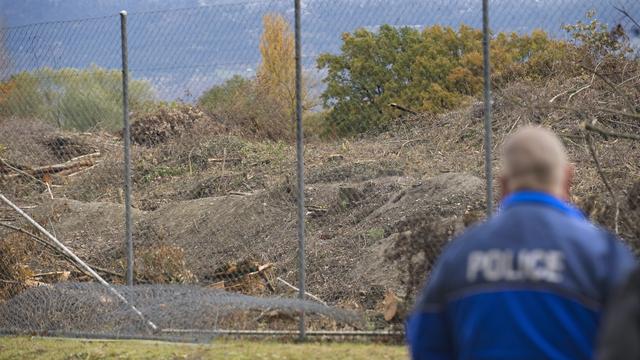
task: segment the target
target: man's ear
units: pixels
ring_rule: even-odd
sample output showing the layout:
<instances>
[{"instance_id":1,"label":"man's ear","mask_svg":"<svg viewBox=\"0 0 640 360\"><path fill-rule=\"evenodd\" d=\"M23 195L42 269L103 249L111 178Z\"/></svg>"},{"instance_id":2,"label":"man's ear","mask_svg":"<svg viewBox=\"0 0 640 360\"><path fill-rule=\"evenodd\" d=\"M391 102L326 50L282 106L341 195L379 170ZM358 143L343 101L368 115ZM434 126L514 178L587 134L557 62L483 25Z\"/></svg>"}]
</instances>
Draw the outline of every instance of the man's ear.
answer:
<instances>
[{"instance_id":1,"label":"man's ear","mask_svg":"<svg viewBox=\"0 0 640 360\"><path fill-rule=\"evenodd\" d=\"M510 191L507 177L503 176L505 175L501 175L497 177L499 182L500 188L500 200L502 200L510 194Z\"/></svg>"},{"instance_id":2,"label":"man's ear","mask_svg":"<svg viewBox=\"0 0 640 360\"><path fill-rule=\"evenodd\" d=\"M565 178L563 186L563 199L569 201L570 199L571 189L575 173L575 165L573 164L568 164L565 169Z\"/></svg>"}]
</instances>

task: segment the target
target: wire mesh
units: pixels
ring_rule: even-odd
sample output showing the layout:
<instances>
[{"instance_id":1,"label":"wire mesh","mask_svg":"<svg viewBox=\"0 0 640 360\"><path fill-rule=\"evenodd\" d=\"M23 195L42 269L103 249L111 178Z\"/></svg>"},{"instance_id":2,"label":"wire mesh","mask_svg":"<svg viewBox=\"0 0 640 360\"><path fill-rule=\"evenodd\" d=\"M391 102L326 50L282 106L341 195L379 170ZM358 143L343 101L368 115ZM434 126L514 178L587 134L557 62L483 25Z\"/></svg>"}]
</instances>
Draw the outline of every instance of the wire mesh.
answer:
<instances>
[{"instance_id":1,"label":"wire mesh","mask_svg":"<svg viewBox=\"0 0 640 360\"><path fill-rule=\"evenodd\" d=\"M75 225L60 220L69 209L100 200L109 195L103 186L105 182L122 183L121 167L113 167L121 164L122 144L115 132L120 126L122 115L121 78L118 68L119 33L113 28L119 24L116 16L102 18L41 24L5 29L0 33L3 55L0 64L1 93L0 100L0 187L2 194L14 200L50 232L61 238L83 257L87 259L111 280L119 281L122 271L123 247L120 238L124 229L118 203L119 190L112 194L114 214ZM85 274L72 265L56 247L10 209L2 206L2 250L4 299L30 287L44 283L79 279L88 280ZM95 40L87 43L87 33ZM143 86L143 93L148 94L149 89Z\"/></svg>"},{"instance_id":2,"label":"wire mesh","mask_svg":"<svg viewBox=\"0 0 640 360\"><path fill-rule=\"evenodd\" d=\"M99 284L87 283L66 283L53 286L43 286L30 289L12 298L0 307L1 318L0 327L10 332L44 334L48 332L69 333L108 334L142 337L163 334L180 334L180 330L192 330L188 336L198 335L196 331L235 328L239 322L256 329L267 320L274 320L271 314L278 313L279 320L285 322L287 317L294 317L301 311L347 323L356 323L360 320L355 314L316 303L294 299L259 298L196 286L176 285L143 285L132 287L121 286L116 289L138 307L145 316L159 326L161 330L153 332L130 308Z\"/></svg>"},{"instance_id":3,"label":"wire mesh","mask_svg":"<svg viewBox=\"0 0 640 360\"><path fill-rule=\"evenodd\" d=\"M303 118L305 133L305 200L307 296L310 301L356 311L365 317L366 326L319 319L309 322L309 329L401 329L405 314L439 253L451 238L484 217L481 1L308 0L302 2ZM237 2L173 10L130 13L128 18L135 259L135 280L141 287L122 289L169 326L185 326L199 313L205 314L201 328L221 327L208 321L219 297L241 304L241 294L265 298L263 305L274 297L293 298L297 291L295 112L293 2L276 0L267 2ZM122 115L118 16L4 28L0 56L0 191L15 201L111 281L122 285L125 272ZM554 128L563 138L578 169L574 200L595 220L615 230L637 249L640 240L637 142L638 59L640 9L635 1L527 1L489 1L494 115L491 122L496 146L518 126L533 122ZM10 211L0 208L3 255L0 261L3 298L8 299L38 284L89 280L52 249L37 241L38 234ZM287 311L265 311L266 304L253 316L238 316L224 325L236 329L296 329ZM74 322L52 325L43 314L36 328L17 321L13 327L41 330L136 332L130 323L108 322L100 329ZM64 292L101 294L88 284L27 290L14 301L34 301L42 315L43 297ZM171 296L170 309L202 300L213 308L163 312L163 305ZM106 308L97 315L122 319L127 312ZM9 299L2 309L24 317ZM299 311L298 305L282 300L283 307ZM145 297L156 289L166 295Z\"/></svg>"}]
</instances>

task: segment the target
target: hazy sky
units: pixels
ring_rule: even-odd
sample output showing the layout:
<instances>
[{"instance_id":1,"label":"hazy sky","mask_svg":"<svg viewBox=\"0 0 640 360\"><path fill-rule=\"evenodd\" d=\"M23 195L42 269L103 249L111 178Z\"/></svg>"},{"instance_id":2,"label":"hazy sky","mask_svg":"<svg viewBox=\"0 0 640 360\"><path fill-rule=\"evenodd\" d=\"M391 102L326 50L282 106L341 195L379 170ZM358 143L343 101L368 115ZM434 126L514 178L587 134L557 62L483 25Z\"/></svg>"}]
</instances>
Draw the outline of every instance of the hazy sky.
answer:
<instances>
[{"instance_id":1,"label":"hazy sky","mask_svg":"<svg viewBox=\"0 0 640 360\"><path fill-rule=\"evenodd\" d=\"M14 26L53 21L70 20L111 15L116 15L119 11L124 10L132 12L162 10L197 6L204 2L209 3L219 2L219 0L80 0L0 0L0 15L3 19L5 26Z\"/></svg>"}]
</instances>

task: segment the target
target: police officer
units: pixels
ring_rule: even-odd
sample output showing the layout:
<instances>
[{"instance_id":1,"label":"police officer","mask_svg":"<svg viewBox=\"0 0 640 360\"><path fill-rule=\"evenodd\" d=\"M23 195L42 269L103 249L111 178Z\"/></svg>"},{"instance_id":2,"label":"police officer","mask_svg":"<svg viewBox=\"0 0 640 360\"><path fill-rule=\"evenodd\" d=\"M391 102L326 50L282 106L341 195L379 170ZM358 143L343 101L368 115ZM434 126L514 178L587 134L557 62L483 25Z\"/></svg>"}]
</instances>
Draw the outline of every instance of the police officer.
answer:
<instances>
[{"instance_id":1,"label":"police officer","mask_svg":"<svg viewBox=\"0 0 640 360\"><path fill-rule=\"evenodd\" d=\"M501 182L503 197L499 212L489 220L470 229L449 244L439 259L407 325L407 335L413 359L592 359L601 312L613 288L620 284L636 264L633 256L614 235L590 223L581 212L568 203L569 193L573 170L561 141L551 131L538 127L524 127L506 140L502 150L502 171Z\"/></svg>"}]
</instances>

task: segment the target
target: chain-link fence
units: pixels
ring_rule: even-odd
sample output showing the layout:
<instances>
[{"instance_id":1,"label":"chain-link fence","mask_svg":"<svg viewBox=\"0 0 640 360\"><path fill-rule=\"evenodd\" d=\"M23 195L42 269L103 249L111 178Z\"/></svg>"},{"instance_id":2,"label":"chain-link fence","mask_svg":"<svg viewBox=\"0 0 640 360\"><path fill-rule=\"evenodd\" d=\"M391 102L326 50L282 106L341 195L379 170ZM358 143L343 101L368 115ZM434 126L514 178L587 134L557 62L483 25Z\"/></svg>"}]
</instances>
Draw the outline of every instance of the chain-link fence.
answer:
<instances>
[{"instance_id":1,"label":"chain-link fence","mask_svg":"<svg viewBox=\"0 0 640 360\"><path fill-rule=\"evenodd\" d=\"M292 1L247 2L132 14L127 17L133 237L136 287L116 287L144 315L164 329L182 331L296 331L300 312L314 313L305 324L310 331L402 331L402 320L437 255L450 238L485 216L484 180L482 10L481 1L346 1L311 0L302 2L302 118L305 135L305 258L307 303L272 298L294 298L299 293L295 103L294 8ZM101 18L3 28L0 52L0 191L111 283L124 285L126 273L124 159L120 17ZM493 148L522 123L541 123L562 135L577 166L575 201L595 220L610 227L635 246L640 239L637 135L640 70L638 63L640 6L632 0L613 4L596 1L490 1ZM50 240L9 207L0 207L0 298L9 300L1 304L0 329L139 336L141 329L130 309L92 285L48 284L85 282L93 279ZM333 308L355 310L360 320ZM61 318L47 317L54 307Z\"/></svg>"}]
</instances>

